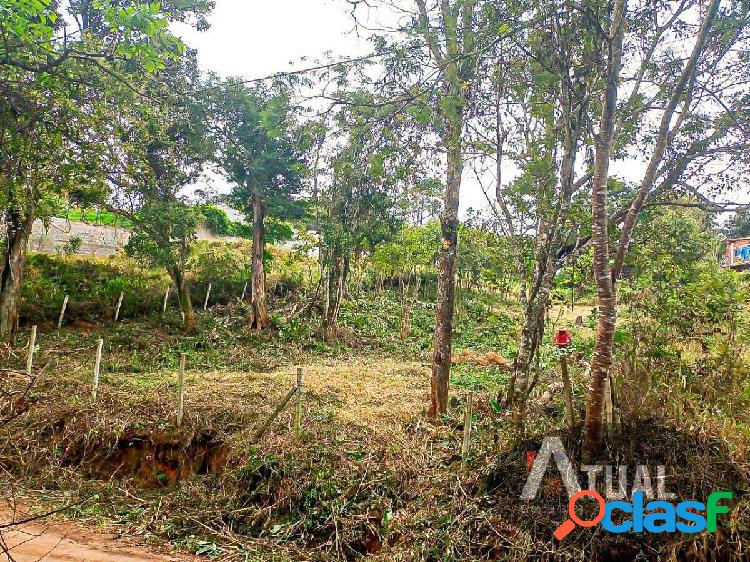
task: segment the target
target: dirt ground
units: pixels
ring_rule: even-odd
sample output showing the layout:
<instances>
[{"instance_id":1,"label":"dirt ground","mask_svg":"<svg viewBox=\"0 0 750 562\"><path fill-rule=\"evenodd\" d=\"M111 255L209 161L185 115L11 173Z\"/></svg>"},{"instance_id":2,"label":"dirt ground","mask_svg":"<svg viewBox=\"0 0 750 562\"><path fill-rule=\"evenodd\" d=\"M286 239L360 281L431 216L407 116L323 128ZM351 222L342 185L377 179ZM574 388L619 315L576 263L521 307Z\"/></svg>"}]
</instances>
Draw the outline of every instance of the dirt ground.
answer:
<instances>
[{"instance_id":1,"label":"dirt ground","mask_svg":"<svg viewBox=\"0 0 750 562\"><path fill-rule=\"evenodd\" d=\"M144 547L94 528L83 527L72 522L43 522L39 521L25 524L2 532L2 539L9 554L0 554L0 562L30 562L34 561L57 562L69 561L82 562L133 562L198 561L198 557L174 554L157 554ZM13 519L12 514L3 512L0 517L3 526ZM15 519L23 519L22 515Z\"/></svg>"}]
</instances>

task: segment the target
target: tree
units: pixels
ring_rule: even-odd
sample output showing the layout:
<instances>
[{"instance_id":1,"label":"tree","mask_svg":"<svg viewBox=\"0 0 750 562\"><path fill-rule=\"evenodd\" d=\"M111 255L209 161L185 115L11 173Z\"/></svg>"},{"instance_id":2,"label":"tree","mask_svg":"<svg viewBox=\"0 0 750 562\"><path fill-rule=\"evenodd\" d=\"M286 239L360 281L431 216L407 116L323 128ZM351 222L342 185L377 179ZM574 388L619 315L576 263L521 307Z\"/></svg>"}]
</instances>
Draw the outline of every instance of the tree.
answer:
<instances>
[{"instance_id":1,"label":"tree","mask_svg":"<svg viewBox=\"0 0 750 562\"><path fill-rule=\"evenodd\" d=\"M732 159L735 172L746 167L747 140L746 129L748 114L737 102L737 92L742 91L748 63L733 53L733 46L747 39L749 5L735 4L721 12L719 0L713 0L700 13L700 26L687 57L678 57L665 41L668 33L680 28L681 18L692 17L700 5L685 1L671 6L637 9L629 14L626 2L617 1L606 38L606 70L599 131L597 136L592 191L592 236L599 316L595 353L592 362L582 453L585 460L592 459L601 448L603 393L611 364L616 318L617 293L616 284L621 274L638 219L647 204L684 204L676 199L682 190L687 192L695 204L718 208L693 182L705 176L705 168ZM642 180L623 208L614 213L614 224L621 224L616 245L611 245L609 229L613 217L609 214L608 195L613 185L607 176L612 154L618 155L639 126L644 130L641 140L650 158ZM627 54L626 29L629 24L642 33L645 21L650 30L648 47L636 69L633 89L624 103L618 105L618 84L621 80L623 56ZM648 80L660 85L649 100L642 86ZM719 191L725 178L720 176L703 182ZM714 84L722 81L722 92L716 92ZM657 115L648 115L655 106Z\"/></svg>"},{"instance_id":2,"label":"tree","mask_svg":"<svg viewBox=\"0 0 750 562\"><path fill-rule=\"evenodd\" d=\"M380 244L392 238L401 224L398 194L410 173L411 161L408 150L403 150L396 128L396 119L385 120L379 115L374 121L380 123L377 129L372 129L373 115L391 111L389 107L377 108L354 106L341 111L337 118L340 147L331 154L328 182L321 187L318 202L320 209L320 256L323 291L323 308L322 327L324 337L328 342L337 338L338 315L344 295L353 257L372 251Z\"/></svg>"},{"instance_id":3,"label":"tree","mask_svg":"<svg viewBox=\"0 0 750 562\"><path fill-rule=\"evenodd\" d=\"M0 5L0 29L4 38L0 60L0 118L2 144L0 189L7 234L0 274L0 338L8 339L15 328L27 241L34 221L50 211L50 201L64 197L87 186L100 193L103 182L101 160L106 132L105 109L119 101L102 95L101 80L118 74L112 69L126 61L134 71L156 69L181 46L167 28L169 17L180 11L189 12L193 5L189 3L172 13L162 10L159 4L137 4L126 8L109 3L72 3L66 7L68 13L79 25L78 34L68 34L62 7L52 1L26 2L9 1Z\"/></svg>"},{"instance_id":4,"label":"tree","mask_svg":"<svg viewBox=\"0 0 750 562\"><path fill-rule=\"evenodd\" d=\"M592 117L591 93L597 78L595 57L598 41L598 27L585 10L572 9L565 3L545 0L517 3L518 18L526 23L512 35L514 41L499 41L483 62L480 74L483 78L476 95L473 127L479 131L474 143L480 154L473 162L474 170L495 217L495 225L509 243L518 281L518 292L523 318L511 380L504 399L513 407L514 432L519 439L523 433L532 367L542 341L551 292L556 273L580 248L582 225L580 210L584 189L590 181L590 160L585 154ZM519 174L509 182L505 171L510 161L518 168Z\"/></svg>"},{"instance_id":5,"label":"tree","mask_svg":"<svg viewBox=\"0 0 750 562\"><path fill-rule=\"evenodd\" d=\"M173 281L184 318L184 329L189 332L195 330L196 324L185 267L193 249L198 224L202 217L199 207L193 208L182 193L185 187L196 182L215 151L207 127L207 103L204 97L194 52L189 51L179 60L173 61L146 81L149 91L160 94L159 103L147 102L138 104L121 121L117 132L124 157L120 163L119 173L110 175L110 179L116 187L110 205L133 222L133 233L126 247L128 252L166 269ZM187 85L187 91L181 91Z\"/></svg>"},{"instance_id":6,"label":"tree","mask_svg":"<svg viewBox=\"0 0 750 562\"><path fill-rule=\"evenodd\" d=\"M220 95L214 98L216 119L214 125L218 148L218 160L222 173L235 185L228 199L233 206L244 211L252 219L253 237L250 327L259 331L267 327L270 323L266 300L266 276L264 262L266 238L266 219L269 214L282 217L299 214L299 207L292 198L300 192L304 161L297 143L295 117L290 102L288 89L247 88L238 80L231 80L220 86Z\"/></svg>"}]
</instances>

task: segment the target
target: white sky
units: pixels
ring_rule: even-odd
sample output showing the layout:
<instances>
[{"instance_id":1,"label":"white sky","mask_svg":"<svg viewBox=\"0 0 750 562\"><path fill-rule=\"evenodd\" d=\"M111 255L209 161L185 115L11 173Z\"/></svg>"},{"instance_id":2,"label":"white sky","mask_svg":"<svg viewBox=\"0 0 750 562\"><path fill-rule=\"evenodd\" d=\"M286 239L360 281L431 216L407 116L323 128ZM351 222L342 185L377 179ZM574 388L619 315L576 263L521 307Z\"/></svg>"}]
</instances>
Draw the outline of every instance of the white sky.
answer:
<instances>
[{"instance_id":1,"label":"white sky","mask_svg":"<svg viewBox=\"0 0 750 562\"><path fill-rule=\"evenodd\" d=\"M345 0L217 0L215 9L209 18L211 29L200 33L185 25L174 25L174 30L189 46L197 49L201 67L224 76L241 76L248 79L265 77L276 72L304 68L314 65L313 59L319 58L327 52L335 59L364 55L373 52L365 36L357 37ZM485 198L468 168L465 172L461 198L462 215L468 207L482 208L486 206ZM212 182L217 190L224 191L226 183L212 176Z\"/></svg>"},{"instance_id":2,"label":"white sky","mask_svg":"<svg viewBox=\"0 0 750 562\"><path fill-rule=\"evenodd\" d=\"M371 53L371 49L365 36L357 36L347 3L343 0L217 0L215 9L209 18L211 28L201 33L185 25L175 25L174 30L192 47L197 49L201 67L224 76L240 76L246 78L261 78L277 72L308 67L315 64L314 60L329 52L334 59L342 59ZM486 200L469 167L465 170L461 198L461 214L465 214L467 207L486 208ZM610 173L632 181L639 181L645 167L641 159L622 162L612 162ZM228 188L222 178L212 178L213 187L220 192ZM377 28L376 13L367 23ZM516 174L509 168L504 175L509 178Z\"/></svg>"}]
</instances>

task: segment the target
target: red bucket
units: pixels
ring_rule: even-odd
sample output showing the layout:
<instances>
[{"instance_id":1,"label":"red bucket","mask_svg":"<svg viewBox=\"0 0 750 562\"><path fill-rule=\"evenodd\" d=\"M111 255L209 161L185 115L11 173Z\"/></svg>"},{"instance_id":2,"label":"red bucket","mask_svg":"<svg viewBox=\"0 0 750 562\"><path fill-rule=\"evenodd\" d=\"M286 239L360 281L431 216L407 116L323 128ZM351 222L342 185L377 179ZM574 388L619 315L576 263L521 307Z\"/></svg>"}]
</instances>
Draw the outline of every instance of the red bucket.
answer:
<instances>
[{"instance_id":1,"label":"red bucket","mask_svg":"<svg viewBox=\"0 0 750 562\"><path fill-rule=\"evenodd\" d=\"M572 343L572 339L569 331L565 330L557 330L555 337L555 342L556 346L561 348L570 346Z\"/></svg>"}]
</instances>

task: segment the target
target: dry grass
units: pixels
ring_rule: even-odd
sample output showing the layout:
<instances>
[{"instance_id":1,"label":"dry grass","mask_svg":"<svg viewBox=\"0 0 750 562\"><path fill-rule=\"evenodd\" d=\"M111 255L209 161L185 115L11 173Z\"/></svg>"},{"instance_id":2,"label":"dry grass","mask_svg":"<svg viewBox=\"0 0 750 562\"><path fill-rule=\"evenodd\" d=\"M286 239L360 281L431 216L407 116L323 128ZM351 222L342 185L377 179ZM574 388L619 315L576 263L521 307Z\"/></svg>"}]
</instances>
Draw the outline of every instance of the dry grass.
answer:
<instances>
[{"instance_id":1,"label":"dry grass","mask_svg":"<svg viewBox=\"0 0 750 562\"><path fill-rule=\"evenodd\" d=\"M472 453L467 473L460 471L463 400L457 392L449 415L439 426L425 422L430 370L420 363L374 354L335 360L294 349L263 348L266 341L226 340L221 324L205 335L207 349L188 363L184 425L176 429L177 369L159 362L157 355L180 342L170 330L136 325L120 328L119 343L109 346L97 404L90 400L93 343L99 334L42 334L38 378L27 412L0 441L0 460L7 483L37 502L59 504L97 494L66 515L98 523L104 522L127 534L168 540L192 552L216 542L216 556L226 561L308 561L351 560L366 556L377 562L559 559L572 560L616 560L623 553L640 553L643 559L657 559L696 560L710 552L746 553L748 498L742 498L733 515L736 526L720 538L680 545L668 540L651 544L638 537L616 542L601 534L580 533L561 549L550 536L565 510L561 497L549 496L532 505L520 502L517 493L525 478L525 452L539 445L533 440L509 451L505 446L506 413L493 413L488 394L478 393ZM687 494L711 486L718 477L692 463L721 461L721 477L735 487L749 466L710 435L697 436L649 425L631 428L633 438L617 445L612 455L647 455L664 447L675 468L697 477L680 484ZM257 443L252 435L296 381L296 366L304 367L303 435L297 440L292 431L292 407L287 408ZM206 362L224 349L232 364L243 368L205 369ZM123 470L123 447L148 441L140 456ZM211 441L229 446L213 468L205 462ZM190 470L174 472L179 484L160 477L170 470L170 462L189 466ZM551 426L559 419L532 406L533 415ZM14 369L23 365L23 352L5 358ZM643 450L640 436L649 431L649 449Z\"/></svg>"}]
</instances>

